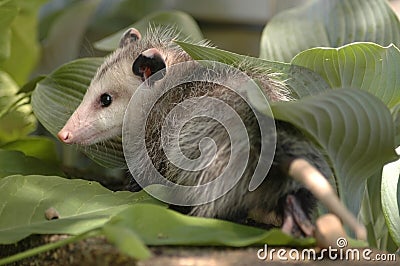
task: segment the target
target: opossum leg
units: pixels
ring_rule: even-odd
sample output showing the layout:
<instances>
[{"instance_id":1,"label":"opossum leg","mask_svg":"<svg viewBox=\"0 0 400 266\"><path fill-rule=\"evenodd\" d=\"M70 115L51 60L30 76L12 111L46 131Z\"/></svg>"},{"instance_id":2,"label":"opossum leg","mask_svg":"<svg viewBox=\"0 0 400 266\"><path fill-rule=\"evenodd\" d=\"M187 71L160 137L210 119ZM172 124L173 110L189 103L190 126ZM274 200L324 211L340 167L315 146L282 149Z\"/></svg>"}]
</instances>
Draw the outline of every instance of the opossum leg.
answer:
<instances>
[{"instance_id":1,"label":"opossum leg","mask_svg":"<svg viewBox=\"0 0 400 266\"><path fill-rule=\"evenodd\" d=\"M304 211L299 201L295 195L290 194L286 196L286 201L284 207L284 211L283 224L281 230L286 233L292 235L296 237L305 236L310 237L308 236L313 236L314 231L315 227L314 226L307 215Z\"/></svg>"},{"instance_id":2,"label":"opossum leg","mask_svg":"<svg viewBox=\"0 0 400 266\"><path fill-rule=\"evenodd\" d=\"M299 158L287 159L287 163L284 169L291 177L300 182L331 212L341 219L344 224L347 224L355 233L358 240L367 240L367 234L365 226L357 221L356 217L348 210L340 200L332 187L320 171L310 164L307 160Z\"/></svg>"}]
</instances>

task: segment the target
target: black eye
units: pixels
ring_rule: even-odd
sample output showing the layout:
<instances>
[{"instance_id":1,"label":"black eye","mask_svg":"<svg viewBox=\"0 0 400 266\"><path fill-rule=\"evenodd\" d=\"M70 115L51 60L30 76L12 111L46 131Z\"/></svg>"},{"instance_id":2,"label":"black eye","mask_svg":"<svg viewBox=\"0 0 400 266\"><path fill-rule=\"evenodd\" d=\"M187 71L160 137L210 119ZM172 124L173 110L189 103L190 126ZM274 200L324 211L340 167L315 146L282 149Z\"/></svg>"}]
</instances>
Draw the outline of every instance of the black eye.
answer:
<instances>
[{"instance_id":1,"label":"black eye","mask_svg":"<svg viewBox=\"0 0 400 266\"><path fill-rule=\"evenodd\" d=\"M112 102L112 98L109 94L105 93L100 96L100 102L102 107L106 107L110 106Z\"/></svg>"}]
</instances>

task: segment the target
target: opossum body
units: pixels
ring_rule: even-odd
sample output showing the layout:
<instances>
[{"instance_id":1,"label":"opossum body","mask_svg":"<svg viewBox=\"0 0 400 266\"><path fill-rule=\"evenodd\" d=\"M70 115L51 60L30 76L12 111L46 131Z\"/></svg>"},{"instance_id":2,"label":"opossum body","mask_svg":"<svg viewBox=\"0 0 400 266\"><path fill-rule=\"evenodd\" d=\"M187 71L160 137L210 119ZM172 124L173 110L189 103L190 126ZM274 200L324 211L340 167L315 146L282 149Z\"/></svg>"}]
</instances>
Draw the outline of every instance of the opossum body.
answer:
<instances>
[{"instance_id":1,"label":"opossum body","mask_svg":"<svg viewBox=\"0 0 400 266\"><path fill-rule=\"evenodd\" d=\"M214 120L205 118L197 118L183 126L178 140L183 154L189 158L197 158L199 154L198 143L206 137L212 138L218 148L213 162L201 171L184 171L170 162L161 147L162 138L160 134L163 122L171 109L179 103L194 97L211 97L219 99L232 106L240 116L248 131L250 146L250 157L241 179L228 193L212 202L192 207L188 210L190 215L219 218L242 223L247 223L250 216L257 224L267 224L281 227L286 232L297 236L304 235L309 236L313 234L312 216L316 203L315 197L303 184L291 178L285 165L293 158L304 158L326 176L330 175L330 170L323 157L315 147L299 132L288 124L276 121L276 147L274 160L271 168L262 184L251 193L248 189L250 180L259 157L261 140L257 121L249 106L240 97L224 86L205 82L191 82L180 85L162 98L153 108L154 112L150 115L146 124L146 147L153 164L164 177L179 184L196 185L208 182L219 176L228 162L231 148L226 130ZM90 145L121 135L124 113L131 97L142 83L147 81L157 71L165 69L164 73L157 82L148 86L162 86L177 77L168 72L170 67L181 62L192 61L191 57L172 41L177 34L171 29L151 29L144 37L135 29L129 29L123 36L120 43L120 48L107 58L94 77L80 105L58 134L59 139L65 143L71 144ZM272 81L269 77L257 72L257 69L252 69L249 75L258 80L270 101L288 101L287 93L283 85ZM141 170L143 166L138 157L135 175L145 174L146 169ZM196 197L199 195L187 195L187 197ZM227 76L226 79L235 78Z\"/></svg>"}]
</instances>

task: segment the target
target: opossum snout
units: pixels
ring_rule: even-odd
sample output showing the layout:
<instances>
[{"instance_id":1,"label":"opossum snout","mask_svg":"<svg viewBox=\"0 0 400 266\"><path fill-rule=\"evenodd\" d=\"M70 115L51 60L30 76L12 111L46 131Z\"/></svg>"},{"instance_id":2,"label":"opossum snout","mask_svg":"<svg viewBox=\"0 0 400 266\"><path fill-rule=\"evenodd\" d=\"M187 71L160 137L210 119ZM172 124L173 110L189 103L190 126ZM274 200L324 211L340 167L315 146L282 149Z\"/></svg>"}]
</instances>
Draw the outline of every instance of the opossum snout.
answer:
<instances>
[{"instance_id":1,"label":"opossum snout","mask_svg":"<svg viewBox=\"0 0 400 266\"><path fill-rule=\"evenodd\" d=\"M58 139L64 143L68 144L72 143L72 135L70 131L63 129L60 131L59 131L57 135Z\"/></svg>"}]
</instances>

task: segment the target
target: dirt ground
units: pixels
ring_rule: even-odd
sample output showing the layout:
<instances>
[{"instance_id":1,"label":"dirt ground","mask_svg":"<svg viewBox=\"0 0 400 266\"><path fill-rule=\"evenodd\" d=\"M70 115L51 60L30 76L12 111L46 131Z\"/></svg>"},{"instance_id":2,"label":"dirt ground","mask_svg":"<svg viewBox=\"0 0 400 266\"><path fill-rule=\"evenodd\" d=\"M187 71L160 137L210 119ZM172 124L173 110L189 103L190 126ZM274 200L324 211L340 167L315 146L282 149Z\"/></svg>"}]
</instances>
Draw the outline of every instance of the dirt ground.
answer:
<instances>
[{"instance_id":1,"label":"dirt ground","mask_svg":"<svg viewBox=\"0 0 400 266\"><path fill-rule=\"evenodd\" d=\"M146 260L140 261L136 261L122 254L111 244L101 237L91 238L56 249L18 262L11 265L39 265L43 266L50 265L111 265L115 266L126 265L149 266L199 266L204 265L211 266L216 265L220 266L229 265L235 266L258 265L282 265L289 264L314 266L315 265L348 265L400 265L400 257L390 254L382 253L376 250L371 251L363 249L352 250L347 256L350 259L346 260L346 252L342 254L343 260L332 258L340 258L340 253L332 253L330 258L328 253L321 259L321 252L317 253L315 259L313 259L313 253L295 249L275 247L267 247L267 254L262 247L232 248L220 247L170 247L172 246L150 247L153 256ZM0 246L0 259L28 248L46 243L51 243L68 237L64 235L53 235L49 236L32 236L22 241L16 245ZM366 258L371 260L363 260L363 252ZM287 258L287 261L281 260L278 256L282 258ZM385 258L392 261L381 261ZM304 261L300 254L304 254ZM359 261L358 258L357 254L361 255ZM269 256L273 253L272 260ZM308 254L311 254L311 260Z\"/></svg>"}]
</instances>

